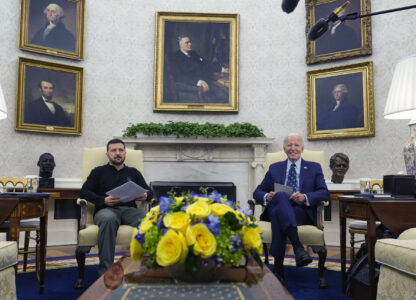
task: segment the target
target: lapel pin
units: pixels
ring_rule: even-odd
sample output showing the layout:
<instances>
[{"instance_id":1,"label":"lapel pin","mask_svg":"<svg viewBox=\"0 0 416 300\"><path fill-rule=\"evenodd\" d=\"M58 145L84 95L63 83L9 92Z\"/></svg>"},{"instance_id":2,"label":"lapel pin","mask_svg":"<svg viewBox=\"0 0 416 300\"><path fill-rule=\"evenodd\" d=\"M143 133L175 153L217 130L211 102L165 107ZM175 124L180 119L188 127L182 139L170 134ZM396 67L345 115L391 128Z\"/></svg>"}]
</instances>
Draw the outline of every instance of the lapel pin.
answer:
<instances>
[{"instance_id":1,"label":"lapel pin","mask_svg":"<svg viewBox=\"0 0 416 300\"><path fill-rule=\"evenodd\" d=\"M307 166L304 166L304 169L308 169Z\"/></svg>"}]
</instances>

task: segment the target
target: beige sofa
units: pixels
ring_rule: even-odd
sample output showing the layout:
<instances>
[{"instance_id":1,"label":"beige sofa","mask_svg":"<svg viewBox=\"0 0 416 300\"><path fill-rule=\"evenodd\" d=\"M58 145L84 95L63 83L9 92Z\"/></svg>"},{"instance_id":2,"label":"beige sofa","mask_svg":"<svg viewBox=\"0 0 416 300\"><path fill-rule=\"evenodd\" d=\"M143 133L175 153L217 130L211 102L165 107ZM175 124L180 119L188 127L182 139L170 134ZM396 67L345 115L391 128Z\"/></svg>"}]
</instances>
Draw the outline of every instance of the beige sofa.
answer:
<instances>
[{"instance_id":1,"label":"beige sofa","mask_svg":"<svg viewBox=\"0 0 416 300\"><path fill-rule=\"evenodd\" d=\"M14 267L17 263L17 251L18 251L16 242L0 241L0 299L5 300L11 300L16 299L16 286L15 269Z\"/></svg>"},{"instance_id":2,"label":"beige sofa","mask_svg":"<svg viewBox=\"0 0 416 300\"><path fill-rule=\"evenodd\" d=\"M381 264L377 295L377 300L388 299L416 299L416 227L405 231L401 234L398 239L381 239L377 241L375 248L375 260Z\"/></svg>"}]
</instances>

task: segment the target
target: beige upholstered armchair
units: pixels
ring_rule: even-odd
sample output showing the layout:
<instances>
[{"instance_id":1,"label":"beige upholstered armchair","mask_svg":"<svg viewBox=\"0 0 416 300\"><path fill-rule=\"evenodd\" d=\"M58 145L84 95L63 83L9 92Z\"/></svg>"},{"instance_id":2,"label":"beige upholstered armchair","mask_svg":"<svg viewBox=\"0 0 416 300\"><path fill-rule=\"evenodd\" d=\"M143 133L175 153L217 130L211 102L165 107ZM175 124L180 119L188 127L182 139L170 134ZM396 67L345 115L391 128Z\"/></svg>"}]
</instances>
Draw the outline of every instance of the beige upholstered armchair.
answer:
<instances>
[{"instance_id":1,"label":"beige upholstered armchair","mask_svg":"<svg viewBox=\"0 0 416 300\"><path fill-rule=\"evenodd\" d=\"M15 269L17 265L17 257L18 251L16 242L12 241L0 241L0 295L0 299L8 299L12 300L17 299L16 292L16 279L15 275L16 271Z\"/></svg>"},{"instance_id":2,"label":"beige upholstered armchair","mask_svg":"<svg viewBox=\"0 0 416 300\"><path fill-rule=\"evenodd\" d=\"M318 267L319 283L319 288L327 288L328 286L326 279L324 277L324 266L327 255L327 251L325 247L323 219L323 207L329 203L323 202L318 206L317 227L312 225L306 225L298 226L298 230L299 238L302 244L312 248L313 252L317 253L319 257ZM265 256L265 262L268 263L268 244L271 244L272 239L271 230L271 222L259 221L259 226L263 233L263 244ZM318 151L304 150L302 157L304 160L316 162L320 164L324 171L324 159L325 161L324 151ZM265 170L267 171L270 165L276 162L287 160L287 155L282 151L279 152L266 154L266 161ZM256 220L260 220L259 217L265 208L258 204L253 201L249 200L250 206L254 213Z\"/></svg>"},{"instance_id":3,"label":"beige upholstered armchair","mask_svg":"<svg viewBox=\"0 0 416 300\"><path fill-rule=\"evenodd\" d=\"M84 286L84 278L85 258L87 253L89 253L92 247L98 244L98 226L94 224L94 204L83 199L78 199L77 204L81 206L81 210L78 237L78 244L76 250L76 257L78 265L78 279L74 285L74 289L82 289ZM82 156L82 182L83 184L93 168L107 163L108 159L106 155L106 147L101 147L97 148L84 148ZM127 149L125 164L130 167L136 167L143 175L143 154L141 150L135 150ZM130 243L133 227L126 225L120 225L117 235L116 245L129 245ZM138 208L144 204L142 200L137 202Z\"/></svg>"},{"instance_id":4,"label":"beige upholstered armchair","mask_svg":"<svg viewBox=\"0 0 416 300\"><path fill-rule=\"evenodd\" d=\"M398 239L378 239L375 246L375 258L377 262L381 264L377 292L377 300L404 299L415 299L416 295L416 228L411 228L401 233Z\"/></svg>"}]
</instances>

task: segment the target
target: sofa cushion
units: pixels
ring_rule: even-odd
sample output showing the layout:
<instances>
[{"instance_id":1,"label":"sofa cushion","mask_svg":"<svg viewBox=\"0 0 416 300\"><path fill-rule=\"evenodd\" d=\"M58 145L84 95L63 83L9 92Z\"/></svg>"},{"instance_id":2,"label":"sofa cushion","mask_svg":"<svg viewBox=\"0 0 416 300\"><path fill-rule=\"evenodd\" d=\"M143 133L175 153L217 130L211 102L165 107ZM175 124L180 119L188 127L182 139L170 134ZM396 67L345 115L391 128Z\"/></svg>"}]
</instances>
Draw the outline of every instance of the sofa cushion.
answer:
<instances>
[{"instance_id":1,"label":"sofa cushion","mask_svg":"<svg viewBox=\"0 0 416 300\"><path fill-rule=\"evenodd\" d=\"M400 240L416 240L416 228L410 228L412 229L408 229L401 233L399 237Z\"/></svg>"},{"instance_id":2,"label":"sofa cushion","mask_svg":"<svg viewBox=\"0 0 416 300\"><path fill-rule=\"evenodd\" d=\"M97 225L87 224L86 228L79 231L78 238L78 246L93 246L98 244L98 234L99 228ZM133 227L128 225L120 225L117 234L116 245L129 245L130 243L133 230Z\"/></svg>"},{"instance_id":3,"label":"sofa cushion","mask_svg":"<svg viewBox=\"0 0 416 300\"><path fill-rule=\"evenodd\" d=\"M6 241L0 241L0 270L2 270L14 265L17 264L17 246L16 242Z\"/></svg>"},{"instance_id":4,"label":"sofa cushion","mask_svg":"<svg viewBox=\"0 0 416 300\"><path fill-rule=\"evenodd\" d=\"M375 251L375 255L376 261L387 266L414 276L416 276L416 240L387 239L381 239L376 242Z\"/></svg>"}]
</instances>

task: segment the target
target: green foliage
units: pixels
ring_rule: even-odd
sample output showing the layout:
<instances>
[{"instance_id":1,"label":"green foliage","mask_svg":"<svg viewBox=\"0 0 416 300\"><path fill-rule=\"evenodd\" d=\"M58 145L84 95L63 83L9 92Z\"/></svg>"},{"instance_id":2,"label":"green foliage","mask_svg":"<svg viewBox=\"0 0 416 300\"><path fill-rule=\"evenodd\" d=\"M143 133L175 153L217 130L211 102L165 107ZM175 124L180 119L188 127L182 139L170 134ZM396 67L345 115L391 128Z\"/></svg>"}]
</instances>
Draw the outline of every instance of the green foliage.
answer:
<instances>
[{"instance_id":1,"label":"green foliage","mask_svg":"<svg viewBox=\"0 0 416 300\"><path fill-rule=\"evenodd\" d=\"M241 249L237 249L233 254L233 247L230 242L230 239L237 234L237 231L233 230L229 227L228 223L225 218L220 218L220 234L216 237L217 245L216 254L223 259L223 265L229 265L238 266L241 260L243 253Z\"/></svg>"},{"instance_id":2,"label":"green foliage","mask_svg":"<svg viewBox=\"0 0 416 300\"><path fill-rule=\"evenodd\" d=\"M150 254L147 262L147 266L150 268L156 268L159 266L158 265L156 261L156 251L158 242L161 238L163 234L161 230L158 227L154 226L145 234L145 241L143 245L144 252Z\"/></svg>"},{"instance_id":3,"label":"green foliage","mask_svg":"<svg viewBox=\"0 0 416 300\"><path fill-rule=\"evenodd\" d=\"M233 123L227 126L220 124L207 123L203 124L187 122L176 122L170 121L166 124L156 123L142 123L132 124L123 131L123 137L135 137L139 133L149 136L158 135L162 135L166 136L171 135L176 135L177 138L182 137L193 137L202 136L210 138L215 137L265 137L263 130L250 123Z\"/></svg>"}]
</instances>

